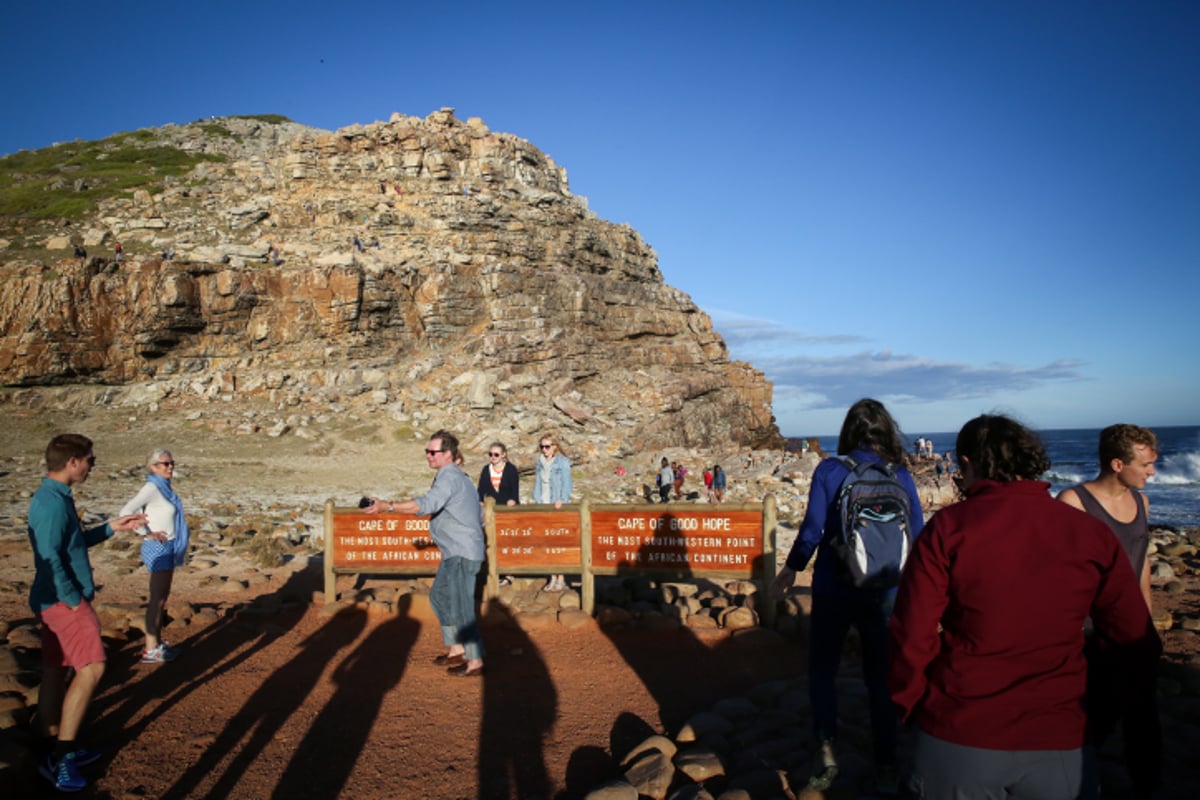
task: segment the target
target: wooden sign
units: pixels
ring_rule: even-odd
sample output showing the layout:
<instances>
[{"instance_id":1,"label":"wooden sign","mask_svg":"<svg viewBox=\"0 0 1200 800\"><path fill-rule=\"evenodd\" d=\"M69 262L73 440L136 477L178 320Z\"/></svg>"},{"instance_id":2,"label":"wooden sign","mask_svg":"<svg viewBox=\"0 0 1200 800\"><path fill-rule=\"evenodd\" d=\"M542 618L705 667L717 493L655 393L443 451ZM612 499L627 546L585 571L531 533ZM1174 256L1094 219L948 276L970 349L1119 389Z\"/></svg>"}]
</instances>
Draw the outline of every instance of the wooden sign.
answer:
<instances>
[{"instance_id":1,"label":"wooden sign","mask_svg":"<svg viewBox=\"0 0 1200 800\"><path fill-rule=\"evenodd\" d=\"M402 514L343 512L332 515L332 569L368 572L375 570L388 571L406 567L417 573L435 571L442 555L429 536L429 518Z\"/></svg>"},{"instance_id":2,"label":"wooden sign","mask_svg":"<svg viewBox=\"0 0 1200 800\"><path fill-rule=\"evenodd\" d=\"M610 506L591 510L591 546L593 567L599 570L660 570L695 574L716 573L740 575L751 578L760 567L763 556L763 515L761 511L725 511L706 509L702 511L671 510L615 510Z\"/></svg>"},{"instance_id":3,"label":"wooden sign","mask_svg":"<svg viewBox=\"0 0 1200 800\"><path fill-rule=\"evenodd\" d=\"M495 559L499 572L518 572L524 570L536 570L547 572L579 570L582 563L580 514L576 511L535 509L521 506L506 506L495 508Z\"/></svg>"}]
</instances>

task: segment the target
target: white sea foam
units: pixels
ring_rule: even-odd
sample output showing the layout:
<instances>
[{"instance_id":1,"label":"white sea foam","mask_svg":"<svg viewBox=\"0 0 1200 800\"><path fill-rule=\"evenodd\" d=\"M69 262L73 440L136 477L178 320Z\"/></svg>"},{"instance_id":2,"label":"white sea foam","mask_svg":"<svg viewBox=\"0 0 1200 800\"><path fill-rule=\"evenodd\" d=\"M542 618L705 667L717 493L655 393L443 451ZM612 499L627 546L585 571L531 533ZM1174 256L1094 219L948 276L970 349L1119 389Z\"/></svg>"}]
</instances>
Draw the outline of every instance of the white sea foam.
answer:
<instances>
[{"instance_id":1,"label":"white sea foam","mask_svg":"<svg viewBox=\"0 0 1200 800\"><path fill-rule=\"evenodd\" d=\"M1156 465L1156 475L1149 480L1149 484L1174 485L1179 486L1200 483L1200 452L1186 452L1169 456L1159 461Z\"/></svg>"},{"instance_id":2,"label":"white sea foam","mask_svg":"<svg viewBox=\"0 0 1200 800\"><path fill-rule=\"evenodd\" d=\"M1080 483L1088 479L1093 476L1065 469L1052 469L1043 474L1042 478L1056 485L1072 485Z\"/></svg>"}]
</instances>

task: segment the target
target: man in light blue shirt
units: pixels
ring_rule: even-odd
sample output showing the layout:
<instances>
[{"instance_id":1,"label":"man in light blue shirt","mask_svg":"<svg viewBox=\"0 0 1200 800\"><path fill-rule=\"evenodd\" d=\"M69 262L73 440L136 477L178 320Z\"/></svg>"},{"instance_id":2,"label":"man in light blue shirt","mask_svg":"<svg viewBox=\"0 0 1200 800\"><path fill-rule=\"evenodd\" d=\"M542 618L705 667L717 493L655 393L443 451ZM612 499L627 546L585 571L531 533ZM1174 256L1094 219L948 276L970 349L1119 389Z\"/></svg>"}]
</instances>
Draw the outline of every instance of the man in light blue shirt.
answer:
<instances>
[{"instance_id":1,"label":"man in light blue shirt","mask_svg":"<svg viewBox=\"0 0 1200 800\"><path fill-rule=\"evenodd\" d=\"M461 677L477 677L483 675L483 650L478 626L475 602L476 579L485 557L482 515L475 484L456 464L459 444L456 437L443 429L432 436L425 452L428 465L437 472L433 485L425 495L399 503L372 498L372 504L364 509L366 513L389 512L430 516L430 535L443 556L430 592L430 601L441 625L443 640L450 650L433 661L436 665L448 667L449 674Z\"/></svg>"}]
</instances>

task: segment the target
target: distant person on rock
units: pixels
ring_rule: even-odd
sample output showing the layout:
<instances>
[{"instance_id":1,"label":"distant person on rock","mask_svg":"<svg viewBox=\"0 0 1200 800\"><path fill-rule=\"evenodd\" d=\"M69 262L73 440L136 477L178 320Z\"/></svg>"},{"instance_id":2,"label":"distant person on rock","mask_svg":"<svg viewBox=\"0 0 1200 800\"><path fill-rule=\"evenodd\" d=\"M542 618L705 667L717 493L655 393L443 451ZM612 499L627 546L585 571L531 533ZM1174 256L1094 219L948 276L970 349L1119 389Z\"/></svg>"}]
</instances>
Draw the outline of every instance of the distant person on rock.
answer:
<instances>
[{"instance_id":1,"label":"distant person on rock","mask_svg":"<svg viewBox=\"0 0 1200 800\"><path fill-rule=\"evenodd\" d=\"M782 599L816 552L816 563L813 571L809 651L809 693L813 716L813 728L818 751L809 787L821 793L828 790L839 772L835 748L838 726L836 680L844 641L851 625L857 629L861 645L863 677L868 690L876 779L880 793L895 794L898 787L896 714L888 688L888 623L897 589L856 587L834 545L844 534L838 494L851 469L840 457L822 460L813 473L806 513L786 563L770 586L770 596ZM899 427L882 403L868 398L857 401L847 412L838 441L838 455L851 457L856 463L879 462L890 465L908 497L909 531L920 531L924 518L914 481L904 465L905 454Z\"/></svg>"},{"instance_id":2,"label":"distant person on rock","mask_svg":"<svg viewBox=\"0 0 1200 800\"><path fill-rule=\"evenodd\" d=\"M569 502L572 489L571 464L566 455L561 452L559 440L552 434L545 434L540 438L539 452L535 465L535 479L533 491L533 503L553 503L556 509L560 509L564 503ZM544 590L551 592L560 592L566 589L565 575L556 574L551 576Z\"/></svg>"},{"instance_id":3,"label":"distant person on rock","mask_svg":"<svg viewBox=\"0 0 1200 800\"><path fill-rule=\"evenodd\" d=\"M116 242L114 250L115 252L115 261L119 263L122 260L123 250L122 246L120 242Z\"/></svg>"},{"instance_id":4,"label":"distant person on rock","mask_svg":"<svg viewBox=\"0 0 1200 800\"><path fill-rule=\"evenodd\" d=\"M657 486L661 502L668 502L674 479L674 470L666 456L661 459L661 466L656 479Z\"/></svg>"},{"instance_id":5,"label":"distant person on rock","mask_svg":"<svg viewBox=\"0 0 1200 800\"><path fill-rule=\"evenodd\" d=\"M458 677L479 677L484 673L483 648L477 618L475 599L476 580L485 557L485 548L482 514L475 486L455 462L460 456L458 439L447 431L440 430L431 437L425 450L426 464L437 472L432 487L425 495L399 503L373 498L363 512L370 514L384 511L430 517L430 535L442 556L428 597L441 626L443 642L450 650L434 660L435 665L446 666L449 674Z\"/></svg>"},{"instance_id":6,"label":"distant person on rock","mask_svg":"<svg viewBox=\"0 0 1200 800\"><path fill-rule=\"evenodd\" d=\"M681 464L673 463L674 475L674 479L673 484L675 499L678 500L682 499L681 489L685 480L687 473L687 469Z\"/></svg>"},{"instance_id":7,"label":"distant person on rock","mask_svg":"<svg viewBox=\"0 0 1200 800\"><path fill-rule=\"evenodd\" d=\"M703 472L703 479L707 501L711 503L714 502L713 492L712 490L713 474L711 468L705 468Z\"/></svg>"},{"instance_id":8,"label":"distant person on rock","mask_svg":"<svg viewBox=\"0 0 1200 800\"><path fill-rule=\"evenodd\" d=\"M727 485L727 480L726 475L720 465L715 465L713 469L713 476L712 491L716 503L723 503Z\"/></svg>"},{"instance_id":9,"label":"distant person on rock","mask_svg":"<svg viewBox=\"0 0 1200 800\"><path fill-rule=\"evenodd\" d=\"M1155 679L1131 681L1119 664L1110 657L1090 627L1085 629L1085 652L1088 662L1088 680L1085 701L1087 712L1087 742L1084 753L1084 783L1080 798L1099 798L1098 752L1120 722L1126 763L1137 798L1150 798L1160 783L1162 734L1157 707ZM1155 473L1158 444L1156 435L1151 430L1134 425L1120 424L1106 427L1099 436L1100 473L1095 479L1064 490L1057 498L1103 522L1118 539L1138 579L1141 595L1148 609L1152 610L1149 558L1149 501L1141 490Z\"/></svg>"},{"instance_id":10,"label":"distant person on rock","mask_svg":"<svg viewBox=\"0 0 1200 800\"><path fill-rule=\"evenodd\" d=\"M149 521L142 531L141 559L149 572L149 597L145 618L145 642L141 657L142 664L157 664L174 660L178 654L176 649L161 639L161 629L165 608L171 589L174 570L184 564L188 552L189 533L182 503L172 486L176 464L170 451L159 448L152 451L147 462L148 477L142 488L121 510L122 515L138 512L145 515Z\"/></svg>"},{"instance_id":11,"label":"distant person on rock","mask_svg":"<svg viewBox=\"0 0 1200 800\"><path fill-rule=\"evenodd\" d=\"M101 759L103 752L79 746L77 739L88 705L104 671L106 659L99 620L92 606L96 588L87 549L113 536L115 532L133 530L147 522L144 514L132 514L84 531L72 496L72 487L87 480L96 462L91 439L77 434L61 434L52 439L44 452L47 473L31 501L28 514L28 534L33 552L35 572L28 602L41 624L43 676L39 689L36 724L43 734L52 739L53 752L39 764L39 772L60 791L75 792L88 786L78 769ZM69 670L74 670L74 677L68 685Z\"/></svg>"},{"instance_id":12,"label":"distant person on rock","mask_svg":"<svg viewBox=\"0 0 1200 800\"><path fill-rule=\"evenodd\" d=\"M965 500L939 510L918 537L901 579L889 631L892 657L889 686L903 719L917 728L911 787L916 798L1038 798L1072 800L1079 793L1086 717L1083 701L1088 672L1083 633L1085 618L1094 619L1097 637L1142 680L1149 680L1161 647L1128 559L1117 540L1102 523L1051 498L1041 476L1051 465L1038 436L1007 416L987 415L970 420L958 434L956 445Z\"/></svg>"}]
</instances>

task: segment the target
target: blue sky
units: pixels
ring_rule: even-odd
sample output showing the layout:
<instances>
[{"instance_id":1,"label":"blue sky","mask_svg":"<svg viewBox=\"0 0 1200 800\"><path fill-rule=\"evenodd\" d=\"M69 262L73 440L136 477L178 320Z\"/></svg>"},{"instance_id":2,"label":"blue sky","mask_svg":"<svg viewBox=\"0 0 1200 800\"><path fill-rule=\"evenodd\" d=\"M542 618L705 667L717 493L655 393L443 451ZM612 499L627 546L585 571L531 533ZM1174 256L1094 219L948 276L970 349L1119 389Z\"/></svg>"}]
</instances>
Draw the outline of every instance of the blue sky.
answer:
<instances>
[{"instance_id":1,"label":"blue sky","mask_svg":"<svg viewBox=\"0 0 1200 800\"><path fill-rule=\"evenodd\" d=\"M1155 426L1200 423L1196 315L1200 281L1200 4L1192 2L657 2L357 3L83 3L73 1L12 7L1 15L0 153L214 115L276 113L325 129L386 119L393 111L422 116L443 106L529 140L567 169L572 187L603 219L631 224L658 253L665 278L710 314L735 357L754 363L775 383L775 411L782 431L794 435L835 433L848 405L863 395L884 400L908 433L954 430L977 413L1001 409L1042 428L1099 426L1122 420Z\"/></svg>"}]
</instances>

